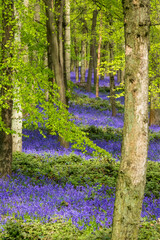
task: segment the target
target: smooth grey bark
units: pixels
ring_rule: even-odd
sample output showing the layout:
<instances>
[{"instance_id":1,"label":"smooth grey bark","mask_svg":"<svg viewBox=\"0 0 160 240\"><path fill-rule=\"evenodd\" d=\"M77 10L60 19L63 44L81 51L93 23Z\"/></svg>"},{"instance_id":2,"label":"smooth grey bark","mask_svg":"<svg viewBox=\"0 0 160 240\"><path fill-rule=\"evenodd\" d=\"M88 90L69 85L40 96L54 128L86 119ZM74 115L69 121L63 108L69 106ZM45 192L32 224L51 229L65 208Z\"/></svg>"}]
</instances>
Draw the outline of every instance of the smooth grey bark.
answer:
<instances>
[{"instance_id":1,"label":"smooth grey bark","mask_svg":"<svg viewBox=\"0 0 160 240\"><path fill-rule=\"evenodd\" d=\"M124 19L125 41L125 57L126 61L125 68L125 102L124 125L123 132L122 157L117 182L115 203L113 219L113 223L112 240L138 240L138 232L142 207L142 201L143 201L146 178L147 155L148 149L148 73L148 60L149 38L149 24L150 26L149 10L150 0L136 0L138 1L123 0Z\"/></svg>"},{"instance_id":2,"label":"smooth grey bark","mask_svg":"<svg viewBox=\"0 0 160 240\"><path fill-rule=\"evenodd\" d=\"M70 25L70 0L65 0L65 44L64 42L65 48L65 67L66 81L68 82L70 79L71 64L70 55L71 40Z\"/></svg>"},{"instance_id":3,"label":"smooth grey bark","mask_svg":"<svg viewBox=\"0 0 160 240\"><path fill-rule=\"evenodd\" d=\"M94 76L94 86L96 86L97 78L97 52L96 39L96 35L94 35L94 40L93 38L94 41L93 46L94 44L93 50L94 48L93 55L93 62Z\"/></svg>"},{"instance_id":4,"label":"smooth grey bark","mask_svg":"<svg viewBox=\"0 0 160 240\"><path fill-rule=\"evenodd\" d=\"M12 70L11 66L6 67L6 59L12 57L12 50L11 52L12 46L11 46L14 36L13 28L14 10L13 0L7 0L9 1L2 0L2 30L3 28L2 39L1 60L0 64L2 68L3 73L0 78L0 82L2 86L0 93L1 97L3 98L10 91L12 91ZM7 175L11 175L12 153L12 136L10 133L8 134L3 130L1 130L0 135L0 177L4 177L7 178ZM1 105L1 117L5 127L11 130L12 118L12 109L13 103L10 95L6 98L8 99L3 99L3 104L7 104L7 109L6 106Z\"/></svg>"},{"instance_id":5,"label":"smooth grey bark","mask_svg":"<svg viewBox=\"0 0 160 240\"><path fill-rule=\"evenodd\" d=\"M52 11L53 7L53 0L44 0L46 7L46 13L48 20L48 21L47 25L51 40L50 46L51 48L51 54L53 65L54 70L55 80L59 88L60 101L64 106L65 107L67 102L66 99L66 89L64 80L63 61L63 53L62 46L63 48L62 37L62 26L60 26L58 28L58 32L57 34L55 15L54 16L54 11ZM69 143L65 141L61 136L60 138L59 136L60 144L66 148L68 148L69 147ZM59 25L60 24L62 25L62 19L63 17L61 16L62 12L62 6L64 6L61 2L60 7Z\"/></svg>"},{"instance_id":6,"label":"smooth grey bark","mask_svg":"<svg viewBox=\"0 0 160 240\"><path fill-rule=\"evenodd\" d=\"M115 87L114 76L112 72L109 73L110 81L110 100L112 112L112 116L116 117L114 116L116 116L116 106L115 91ZM113 51L113 43L109 43L110 58L110 62L112 62L114 60ZM110 69L111 71L113 70L111 69Z\"/></svg>"},{"instance_id":7,"label":"smooth grey bark","mask_svg":"<svg viewBox=\"0 0 160 240\"><path fill-rule=\"evenodd\" d=\"M61 47L59 47L58 40L57 31L55 25L55 21L54 14L52 10L52 0L46 0L44 1L47 7L46 10L46 12L48 19L47 25L48 29L51 39L51 46L50 44L51 49L51 53L54 70L55 78L55 80L59 88L60 98L61 102L64 104L66 104L65 87L63 73L62 61Z\"/></svg>"},{"instance_id":8,"label":"smooth grey bark","mask_svg":"<svg viewBox=\"0 0 160 240\"><path fill-rule=\"evenodd\" d=\"M50 31L49 25L50 23L49 24L49 19L48 17L46 21L47 37L47 44L48 42L47 47L47 55L48 69L50 69L51 72L54 72L54 68L53 63L51 49L52 39L52 35ZM53 84L55 81L55 80L53 76L49 75L48 80L50 82ZM46 11L46 16L47 14L47 9Z\"/></svg>"},{"instance_id":9,"label":"smooth grey bark","mask_svg":"<svg viewBox=\"0 0 160 240\"><path fill-rule=\"evenodd\" d=\"M86 66L85 62L86 54L86 41L84 40L82 40L81 45L81 77L80 82L85 82L85 77L86 67L84 66Z\"/></svg>"},{"instance_id":10,"label":"smooth grey bark","mask_svg":"<svg viewBox=\"0 0 160 240\"><path fill-rule=\"evenodd\" d=\"M100 73L99 75L100 69L101 55L101 49L102 35L102 13L101 11L100 22L100 26L99 35L98 50L97 65L97 71L96 86L96 97L99 97L99 81Z\"/></svg>"},{"instance_id":11,"label":"smooth grey bark","mask_svg":"<svg viewBox=\"0 0 160 240\"><path fill-rule=\"evenodd\" d=\"M12 134L12 152L14 152L19 151L17 152L22 152L22 117L23 119L22 109L20 101L20 88L18 83L17 80L14 79L14 73L13 76L13 84L14 96L13 100L12 119L12 130L16 132L17 133ZM14 13L15 17L17 20L17 31L14 36L16 37L14 38L15 44L17 44L21 45L21 24L18 12L15 6L14 9ZM28 2L25 1L25 7L29 6L28 5Z\"/></svg>"},{"instance_id":12,"label":"smooth grey bark","mask_svg":"<svg viewBox=\"0 0 160 240\"><path fill-rule=\"evenodd\" d=\"M121 83L124 84L125 80L125 69L123 70L121 70Z\"/></svg>"},{"instance_id":13,"label":"smooth grey bark","mask_svg":"<svg viewBox=\"0 0 160 240\"><path fill-rule=\"evenodd\" d=\"M64 64L65 64L64 59L65 55L64 57L64 46L63 42L64 38L63 29L64 13L64 6L65 0L58 0L56 1L57 5L55 9L56 13L58 13L58 21L57 28L58 38L59 54L60 63L62 70L63 74L64 75L64 69L65 71ZM63 75L63 78L65 77ZM65 83L65 78L64 81Z\"/></svg>"},{"instance_id":14,"label":"smooth grey bark","mask_svg":"<svg viewBox=\"0 0 160 240\"><path fill-rule=\"evenodd\" d=\"M156 109L151 108L150 111L149 126L154 125L159 125L160 127L160 109L158 108L159 109L154 108Z\"/></svg>"},{"instance_id":15,"label":"smooth grey bark","mask_svg":"<svg viewBox=\"0 0 160 240\"><path fill-rule=\"evenodd\" d=\"M117 80L119 84L121 81L121 70L120 68L117 72Z\"/></svg>"},{"instance_id":16,"label":"smooth grey bark","mask_svg":"<svg viewBox=\"0 0 160 240\"><path fill-rule=\"evenodd\" d=\"M87 91L90 92L91 90L91 83L92 73L93 65L94 49L94 43L93 41L95 33L96 26L97 20L98 10L94 10L93 12L92 25L91 34L92 32L92 38L90 44L90 56L89 67L88 71L87 84Z\"/></svg>"},{"instance_id":17,"label":"smooth grey bark","mask_svg":"<svg viewBox=\"0 0 160 240\"><path fill-rule=\"evenodd\" d=\"M79 80L79 52L78 43L76 38L74 38L74 44L75 58L75 63L74 61L75 65L75 69L76 77L76 82L80 81Z\"/></svg>"}]
</instances>

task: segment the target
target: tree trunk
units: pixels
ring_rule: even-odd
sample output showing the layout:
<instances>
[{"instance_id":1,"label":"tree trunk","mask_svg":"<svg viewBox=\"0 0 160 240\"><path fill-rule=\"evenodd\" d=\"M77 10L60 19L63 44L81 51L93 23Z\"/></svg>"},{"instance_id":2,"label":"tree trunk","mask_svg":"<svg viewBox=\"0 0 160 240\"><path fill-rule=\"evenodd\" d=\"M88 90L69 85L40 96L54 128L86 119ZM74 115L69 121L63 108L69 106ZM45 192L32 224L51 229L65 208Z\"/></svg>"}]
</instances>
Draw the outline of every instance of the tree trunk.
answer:
<instances>
[{"instance_id":1,"label":"tree trunk","mask_svg":"<svg viewBox=\"0 0 160 240\"><path fill-rule=\"evenodd\" d=\"M58 37L58 41L59 55L60 63L63 74L64 76L64 43L63 45L64 39L63 28L64 12L64 1L66 0L57 0L56 3L58 4L55 9L56 13L58 13L58 22L57 27ZM63 81L65 82L65 80L63 77ZM54 0L50 0L52 1Z\"/></svg>"},{"instance_id":2,"label":"tree trunk","mask_svg":"<svg viewBox=\"0 0 160 240\"><path fill-rule=\"evenodd\" d=\"M49 21L48 17L46 21L47 35L47 43L48 41L47 48L47 55L48 65L48 69L51 70L49 71L53 73L54 72L54 68L53 63L51 51L52 37L52 35L49 28ZM52 85L55 81L55 79L54 79L52 75L51 77L49 73L48 81L52 83ZM47 12L47 10L45 11ZM47 13L45 14L47 15Z\"/></svg>"},{"instance_id":3,"label":"tree trunk","mask_svg":"<svg viewBox=\"0 0 160 240\"><path fill-rule=\"evenodd\" d=\"M153 94L155 93L151 93L150 109L149 125L149 126L154 125L159 125L160 127L160 109L156 107L159 106L160 98L160 97L158 93Z\"/></svg>"},{"instance_id":4,"label":"tree trunk","mask_svg":"<svg viewBox=\"0 0 160 240\"><path fill-rule=\"evenodd\" d=\"M51 11L52 7L52 0L47 0L45 1L47 8L46 7L46 12L48 19L48 25L47 23L49 34L50 32L51 40L51 53L54 70L55 78L55 80L59 88L60 98L61 102L64 104L66 104L65 87L64 81L62 64L61 57L61 53L58 43L58 38L56 29L55 25L55 21L53 12Z\"/></svg>"},{"instance_id":5,"label":"tree trunk","mask_svg":"<svg viewBox=\"0 0 160 240\"><path fill-rule=\"evenodd\" d=\"M65 67L66 81L68 82L70 79L70 71L71 67L70 56L70 47L71 43L70 30L70 0L65 0L65 45L64 43L65 47Z\"/></svg>"},{"instance_id":6,"label":"tree trunk","mask_svg":"<svg viewBox=\"0 0 160 240\"><path fill-rule=\"evenodd\" d=\"M76 82L80 81L79 80L79 49L77 45L78 45L76 38L74 39L74 43L75 57L76 57L75 62L75 68L76 78Z\"/></svg>"},{"instance_id":7,"label":"tree trunk","mask_svg":"<svg viewBox=\"0 0 160 240\"><path fill-rule=\"evenodd\" d=\"M80 82L85 82L85 78L86 66L85 62L86 54L86 44L85 40L82 40L81 45L81 78Z\"/></svg>"},{"instance_id":8,"label":"tree trunk","mask_svg":"<svg viewBox=\"0 0 160 240\"><path fill-rule=\"evenodd\" d=\"M75 64L76 64L75 68L76 76L76 82L80 81L79 80L79 62L77 58Z\"/></svg>"},{"instance_id":9,"label":"tree trunk","mask_svg":"<svg viewBox=\"0 0 160 240\"><path fill-rule=\"evenodd\" d=\"M117 82L120 83L121 81L121 70L120 68L117 72Z\"/></svg>"},{"instance_id":10,"label":"tree trunk","mask_svg":"<svg viewBox=\"0 0 160 240\"><path fill-rule=\"evenodd\" d=\"M7 134L5 128L11 130L12 118L12 105L13 105L11 97L12 97L9 93L9 91L12 91L12 70L10 65L6 66L6 61L10 58L12 57L12 43L14 35L13 32L13 26L14 10L13 1L11 0L7 0L9 1L2 0L2 27L3 31L2 36L2 50L1 65L3 73L3 75L1 74L0 82L2 86L1 90L0 95L2 99L3 103L1 106L1 117L4 124L4 128L2 129L0 133L0 177L7 177L7 175L11 175L12 153L12 137L11 132ZM5 106L3 105L7 105L7 107ZM9 94L8 96L5 95Z\"/></svg>"},{"instance_id":11,"label":"tree trunk","mask_svg":"<svg viewBox=\"0 0 160 240\"><path fill-rule=\"evenodd\" d=\"M142 203L144 195L144 191L146 179L147 153L148 147L148 71L148 59L149 37L149 27L150 23L149 14L149 0L136 0L138 1L123 0L123 1L125 36L125 57L126 61L125 74L125 109L123 133L122 154L122 160L121 160L117 183L115 204L113 220L112 240L137 240L138 236L138 232L142 207Z\"/></svg>"},{"instance_id":12,"label":"tree trunk","mask_svg":"<svg viewBox=\"0 0 160 240\"><path fill-rule=\"evenodd\" d=\"M94 36L94 45L93 50L94 48L93 53L93 62L94 76L94 88L96 86L97 78L97 56L96 47L97 49L96 42L96 36Z\"/></svg>"},{"instance_id":13,"label":"tree trunk","mask_svg":"<svg viewBox=\"0 0 160 240\"><path fill-rule=\"evenodd\" d=\"M121 70L121 83L124 84L125 80L125 69L123 70Z\"/></svg>"},{"instance_id":14,"label":"tree trunk","mask_svg":"<svg viewBox=\"0 0 160 240\"><path fill-rule=\"evenodd\" d=\"M20 101L16 98L14 98L13 101L12 118L12 130L16 131L16 133L12 134L12 152L17 152L15 151L22 152L22 116L22 111L21 104L17 101ZM20 92L20 88L18 87L16 88L14 84L14 89L16 93L17 90L17 96L19 96ZM17 109L18 106L18 111Z\"/></svg>"},{"instance_id":15,"label":"tree trunk","mask_svg":"<svg viewBox=\"0 0 160 240\"><path fill-rule=\"evenodd\" d=\"M149 126L154 125L159 125L160 127L160 109L152 109L151 107L150 111Z\"/></svg>"},{"instance_id":16,"label":"tree trunk","mask_svg":"<svg viewBox=\"0 0 160 240\"><path fill-rule=\"evenodd\" d=\"M112 116L114 116L115 118L116 114L116 106L115 91L115 87L114 76L112 72L109 73L110 79L110 100L112 112ZM113 60L113 43L109 43L110 58L110 62L114 61ZM110 69L111 71L113 70L111 69Z\"/></svg>"},{"instance_id":17,"label":"tree trunk","mask_svg":"<svg viewBox=\"0 0 160 240\"><path fill-rule=\"evenodd\" d=\"M60 100L62 104L66 105L66 89L64 81L63 63L62 56L63 58L61 42L58 45L58 38L56 29L56 25L54 13L52 10L53 8L53 0L44 0L44 1L46 5L46 13L48 20L48 25L47 23L49 33L51 37L51 55L54 69L55 79L56 82L59 88ZM69 143L65 141L62 137L59 137L60 143L63 147L67 148L69 147ZM61 27L59 27L59 40L61 37ZM60 18L61 20L61 15Z\"/></svg>"},{"instance_id":18,"label":"tree trunk","mask_svg":"<svg viewBox=\"0 0 160 240\"><path fill-rule=\"evenodd\" d=\"M100 62L101 58L100 60L101 56L101 49L102 35L102 14L101 12L100 22L100 26L99 37L98 48L98 52L97 67L97 71L96 86L96 97L99 97L99 79L100 75L99 77L100 73L99 75L100 69Z\"/></svg>"},{"instance_id":19,"label":"tree trunk","mask_svg":"<svg viewBox=\"0 0 160 240\"><path fill-rule=\"evenodd\" d=\"M91 90L91 83L92 73L93 65L94 49L94 45L93 41L95 33L96 26L97 20L98 10L94 10L93 13L92 23L92 27L91 31L92 33L92 37L90 45L90 56L89 67L87 81L87 91L90 92Z\"/></svg>"},{"instance_id":20,"label":"tree trunk","mask_svg":"<svg viewBox=\"0 0 160 240\"><path fill-rule=\"evenodd\" d=\"M22 112L22 108L19 99L20 92L20 88L18 82L18 80L14 79L14 75L13 78L14 85L13 83L14 93L13 103L12 116L12 130L16 132L17 133L12 134L12 152L17 152L15 151L22 152L22 119L23 115ZM21 25L18 12L17 11L15 7L14 9L14 13L16 20L17 18L18 26L18 30L16 34L15 32L15 44L21 44Z\"/></svg>"}]
</instances>

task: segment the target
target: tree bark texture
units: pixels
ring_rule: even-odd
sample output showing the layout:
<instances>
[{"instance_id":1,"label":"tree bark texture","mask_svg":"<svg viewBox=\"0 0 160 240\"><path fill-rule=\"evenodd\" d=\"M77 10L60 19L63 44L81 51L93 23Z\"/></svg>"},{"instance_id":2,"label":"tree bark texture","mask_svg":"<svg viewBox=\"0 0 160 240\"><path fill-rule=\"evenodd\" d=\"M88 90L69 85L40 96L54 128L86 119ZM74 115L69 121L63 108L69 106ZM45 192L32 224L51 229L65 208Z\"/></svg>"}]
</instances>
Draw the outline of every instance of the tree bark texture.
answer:
<instances>
[{"instance_id":1,"label":"tree bark texture","mask_svg":"<svg viewBox=\"0 0 160 240\"><path fill-rule=\"evenodd\" d=\"M2 98L11 91L12 91L12 70L10 66L6 66L6 59L12 57L11 50L12 52L12 43L14 35L13 34L13 25L12 27L14 16L14 9L13 0L9 0L7 1L3 0L2 3L2 26L3 30L2 37L2 57L0 65L1 63L3 73L0 78L0 83L2 84L2 88L1 89L0 94ZM7 175L11 175L12 153L12 136L10 133L8 134L2 129L0 133L0 177L7 177ZM3 100L3 104L7 104L7 107L2 105L1 108L1 117L5 127L11 130L12 118L12 104L13 106L12 100L10 94L8 98ZM4 80L3 78L4 75Z\"/></svg>"},{"instance_id":2,"label":"tree bark texture","mask_svg":"<svg viewBox=\"0 0 160 240\"><path fill-rule=\"evenodd\" d=\"M13 78L13 82L14 96L13 100L12 119L12 130L13 130L17 133L12 134L12 152L17 152L15 151L22 152L22 120L23 116L22 112L22 108L19 99L20 101L20 88L18 83L17 85L17 81L14 81L14 75ZM16 44L21 44L21 23L20 21L18 12L14 6L14 13L15 17L17 20L18 30L15 34L14 41L15 39Z\"/></svg>"},{"instance_id":3,"label":"tree bark texture","mask_svg":"<svg viewBox=\"0 0 160 240\"><path fill-rule=\"evenodd\" d=\"M66 81L68 82L70 79L70 71L71 67L70 54L71 38L70 29L70 0L65 0L65 67Z\"/></svg>"},{"instance_id":4,"label":"tree bark texture","mask_svg":"<svg viewBox=\"0 0 160 240\"><path fill-rule=\"evenodd\" d=\"M47 24L49 33L51 37L51 44L50 42L52 60L54 69L55 79L56 82L59 88L60 99L63 104L66 104L65 86L64 82L63 71L61 56L61 53L58 42L57 30L56 30L54 14L52 10L52 0L45 0L46 8L46 14L48 19L48 23Z\"/></svg>"},{"instance_id":5,"label":"tree bark texture","mask_svg":"<svg viewBox=\"0 0 160 240\"><path fill-rule=\"evenodd\" d=\"M86 54L86 44L85 40L82 40L81 45L81 77L80 82L85 82L85 74L86 70L85 66L86 66L85 62Z\"/></svg>"},{"instance_id":6,"label":"tree bark texture","mask_svg":"<svg viewBox=\"0 0 160 240\"><path fill-rule=\"evenodd\" d=\"M97 76L97 50L96 41L96 37L94 34L94 45L93 50L94 48L93 55L93 62L94 76L94 86L96 86Z\"/></svg>"},{"instance_id":7,"label":"tree bark texture","mask_svg":"<svg viewBox=\"0 0 160 240\"><path fill-rule=\"evenodd\" d=\"M146 179L147 153L148 147L148 59L149 37L149 27L150 23L149 12L149 0L123 0L123 1L125 36L125 57L126 61L125 74L125 103L124 126L123 132L122 155L117 183L115 204L113 220L112 240L137 240L138 236L138 232L142 207L142 203L144 195L144 191Z\"/></svg>"},{"instance_id":8,"label":"tree bark texture","mask_svg":"<svg viewBox=\"0 0 160 240\"><path fill-rule=\"evenodd\" d=\"M75 68L76 78L76 82L80 81L79 80L79 49L77 45L78 45L78 43L75 37L74 40L74 49L76 58L75 61Z\"/></svg>"},{"instance_id":9,"label":"tree bark texture","mask_svg":"<svg viewBox=\"0 0 160 240\"><path fill-rule=\"evenodd\" d=\"M149 126L154 125L159 125L160 127L160 109L152 109L151 107L150 112Z\"/></svg>"},{"instance_id":10,"label":"tree bark texture","mask_svg":"<svg viewBox=\"0 0 160 240\"><path fill-rule=\"evenodd\" d=\"M109 73L110 81L110 100L112 112L112 116L114 116L115 118L116 114L116 106L115 91L115 87L114 76L112 72ZM109 43L110 58L110 62L114 61L113 60L113 43ZM112 70L111 68L110 70Z\"/></svg>"},{"instance_id":11,"label":"tree bark texture","mask_svg":"<svg viewBox=\"0 0 160 240\"><path fill-rule=\"evenodd\" d=\"M91 31L92 33L92 37L90 45L90 56L89 67L88 71L87 84L87 91L90 92L91 90L91 83L92 73L93 65L94 49L94 45L93 41L95 33L96 26L97 20L98 10L94 10L93 13L92 23L92 27Z\"/></svg>"},{"instance_id":12,"label":"tree bark texture","mask_svg":"<svg viewBox=\"0 0 160 240\"><path fill-rule=\"evenodd\" d=\"M121 70L120 68L117 72L117 80L119 84L121 81Z\"/></svg>"},{"instance_id":13,"label":"tree bark texture","mask_svg":"<svg viewBox=\"0 0 160 240\"><path fill-rule=\"evenodd\" d=\"M160 127L160 109L156 106L159 106L160 98L159 94L157 93L151 93L150 106L150 113L149 122L149 126L154 125L159 125Z\"/></svg>"},{"instance_id":14,"label":"tree bark texture","mask_svg":"<svg viewBox=\"0 0 160 240\"><path fill-rule=\"evenodd\" d=\"M52 39L52 35L50 31L49 25L50 23L49 24L49 19L48 17L46 21L47 35L47 43L48 41L47 48L47 53L48 67L52 73L53 71L54 73L54 68L53 63L51 49ZM48 81L52 83L52 85L55 81L55 79L53 77L49 76ZM46 11L46 16L47 14L47 9Z\"/></svg>"},{"instance_id":15,"label":"tree bark texture","mask_svg":"<svg viewBox=\"0 0 160 240\"><path fill-rule=\"evenodd\" d=\"M53 10L52 12L53 6L53 0L44 0L44 1L46 5L46 13L48 20L48 25L47 23L49 33L51 37L51 54L54 70L55 80L59 88L59 92L60 98L61 103L65 106L67 102L66 99L66 89L64 80L63 61L63 54L62 49L63 45L62 40L62 35L61 26L58 27L58 33L57 33L55 16ZM69 143L65 141L62 137L59 137L60 144L64 147L67 148L69 147ZM59 24L61 23L62 26L62 5L65 6L61 3L60 4L60 9Z\"/></svg>"},{"instance_id":16,"label":"tree bark texture","mask_svg":"<svg viewBox=\"0 0 160 240\"><path fill-rule=\"evenodd\" d=\"M100 25L99 38L98 47L98 51L97 66L97 71L96 86L96 97L99 97L99 81L100 73L99 75L100 69L101 55L101 49L102 35L102 14L101 12L100 21Z\"/></svg>"}]
</instances>

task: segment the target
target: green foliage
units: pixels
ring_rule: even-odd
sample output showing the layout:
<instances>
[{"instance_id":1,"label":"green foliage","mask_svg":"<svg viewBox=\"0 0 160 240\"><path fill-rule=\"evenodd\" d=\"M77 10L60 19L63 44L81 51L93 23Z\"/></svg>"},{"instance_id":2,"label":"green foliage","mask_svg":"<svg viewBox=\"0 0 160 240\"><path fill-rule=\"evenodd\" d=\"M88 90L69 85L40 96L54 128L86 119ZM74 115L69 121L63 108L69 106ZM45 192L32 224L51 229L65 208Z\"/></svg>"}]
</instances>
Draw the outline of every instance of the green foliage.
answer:
<instances>
[{"instance_id":1,"label":"green foliage","mask_svg":"<svg viewBox=\"0 0 160 240\"><path fill-rule=\"evenodd\" d=\"M113 162L114 161L109 162L108 159L104 158L98 159L94 158L89 160L86 160L74 154L67 155L61 156L48 156L50 155L43 156L21 153L16 152L13 156L13 161L12 168L13 172L19 172L23 174L31 177L33 182L37 183L39 182L43 183L43 181L40 177L43 175L53 180L53 182L60 182L64 184L69 182L76 186L81 185L87 185L92 186L95 184L103 184L112 187L116 187L116 179L118 175L119 163ZM160 170L160 163L148 161L147 174L147 180L146 184L145 193L148 197L152 194L158 198L160 191L160 178L159 174Z\"/></svg>"},{"instance_id":2,"label":"green foliage","mask_svg":"<svg viewBox=\"0 0 160 240\"><path fill-rule=\"evenodd\" d=\"M159 220L155 221L146 222L148 221L146 221L142 222L141 226L140 227L139 233L138 240L156 240L160 239L160 224Z\"/></svg>"},{"instance_id":3,"label":"green foliage","mask_svg":"<svg viewBox=\"0 0 160 240\"><path fill-rule=\"evenodd\" d=\"M84 131L88 133L88 137L93 140L100 139L100 140L102 139L107 140L105 141L112 140L117 141L122 140L122 129L116 129L108 126L104 128L99 127L95 127L93 124L92 126L88 126L83 128L83 132Z\"/></svg>"},{"instance_id":4,"label":"green foliage","mask_svg":"<svg viewBox=\"0 0 160 240\"><path fill-rule=\"evenodd\" d=\"M49 223L42 223L39 221L29 221L25 223L21 220L15 220L13 219L8 221L8 223L4 226L4 230L5 229L3 233L0 232L0 236L2 240L16 240L14 239L20 240L24 239L31 240L37 240L41 239L46 240L76 240L74 239L85 240L105 239L110 239L111 233L110 229L102 229L94 231L94 233L91 229L83 230L79 230L74 226L70 220L68 221L62 218L56 218L56 217L52 219L51 218Z\"/></svg>"},{"instance_id":5,"label":"green foliage","mask_svg":"<svg viewBox=\"0 0 160 240\"><path fill-rule=\"evenodd\" d=\"M85 106L92 107L101 111L110 110L111 110L111 105L109 101L107 100L106 100L99 98L90 98L87 96L83 94L82 94L79 96L78 94L74 94L74 96L72 100L71 101L71 105L74 101L75 104ZM123 113L124 111L124 105L123 105L118 101L116 101L116 106L117 110L119 113Z\"/></svg>"},{"instance_id":6,"label":"green foliage","mask_svg":"<svg viewBox=\"0 0 160 240\"><path fill-rule=\"evenodd\" d=\"M160 163L158 162L156 162L148 161L147 168L147 181L146 185L145 190L146 195L148 196L152 193L156 196L158 197L160 194L160 173L159 175L160 171Z\"/></svg>"},{"instance_id":7,"label":"green foliage","mask_svg":"<svg viewBox=\"0 0 160 240\"><path fill-rule=\"evenodd\" d=\"M157 132L149 131L149 139L150 141L155 140L160 140L160 132Z\"/></svg>"},{"instance_id":8,"label":"green foliage","mask_svg":"<svg viewBox=\"0 0 160 240\"><path fill-rule=\"evenodd\" d=\"M28 4L30 6L26 6L19 0L15 2L16 16L15 23L15 38L12 42L11 53L4 63L0 67L1 73L6 66L13 69L12 80L8 79L7 74L1 74L3 76L2 85L10 84L10 91L6 91L6 94L0 96L0 113L2 108L7 107L6 99L14 99L16 103L15 107L17 111L21 111L22 108L26 120L22 123L24 128L34 127L34 129L38 129L39 125L44 126L49 130L51 134L57 134L57 133L67 141L73 143L73 148L79 148L84 151L87 145L95 150L95 155L99 154L110 156L107 152L94 144L87 136L85 132L82 132L80 128L75 125L73 121L70 121L71 117L66 107L59 100L58 88L56 84L53 85L47 81L51 73L46 67L44 61L47 47L47 43L46 20L44 2L40 1L41 12L39 13L40 21L34 21L35 17L35 7L36 1L34 0ZM6 128L0 116L0 129L8 133L13 133L11 130ZM49 101L46 101L46 92L49 91ZM69 87L72 91L72 85L70 81ZM68 90L67 96L71 96Z\"/></svg>"},{"instance_id":9,"label":"green foliage","mask_svg":"<svg viewBox=\"0 0 160 240\"><path fill-rule=\"evenodd\" d=\"M16 240L14 239L21 240L25 239L28 240L37 240L41 239L46 240L73 240L77 239L82 240L111 240L111 228L107 229L108 228L101 228L97 230L93 231L92 222L90 227L85 230L79 230L72 224L70 220L68 221L62 218L56 217L52 219L47 223L42 223L38 220L33 222L29 219L26 223L22 221L24 220L10 219L4 227L4 231L0 232L0 236L2 240ZM139 232L138 240L158 240L160 237L160 223L155 221L148 222L144 220L141 224Z\"/></svg>"},{"instance_id":10,"label":"green foliage","mask_svg":"<svg viewBox=\"0 0 160 240\"><path fill-rule=\"evenodd\" d=\"M13 164L12 166L13 172L19 172L31 177L34 182L43 181L39 179L41 175L45 176L51 179L55 182L60 182L66 185L66 182L70 182L76 186L81 185L85 185L87 184L91 186L92 184L101 183L110 186L115 186L115 178L117 177L118 167L114 162L109 163L108 159L104 158L100 160L96 159L86 160L74 154L59 156L50 157L47 155L44 157L37 155L26 154L17 152L13 156Z\"/></svg>"}]
</instances>

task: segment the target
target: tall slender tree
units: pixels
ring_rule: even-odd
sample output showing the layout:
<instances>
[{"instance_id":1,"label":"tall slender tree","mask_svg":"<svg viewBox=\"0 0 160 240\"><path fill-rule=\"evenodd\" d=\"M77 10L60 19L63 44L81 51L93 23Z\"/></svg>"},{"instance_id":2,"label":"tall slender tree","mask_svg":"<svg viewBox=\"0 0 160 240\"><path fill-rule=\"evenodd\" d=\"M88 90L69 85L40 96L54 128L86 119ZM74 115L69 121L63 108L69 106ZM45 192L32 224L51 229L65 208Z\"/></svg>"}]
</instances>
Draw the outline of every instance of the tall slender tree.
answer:
<instances>
[{"instance_id":1,"label":"tall slender tree","mask_svg":"<svg viewBox=\"0 0 160 240\"><path fill-rule=\"evenodd\" d=\"M57 25L56 22L56 15L54 7L55 8L56 7L54 2L52 1L54 0L44 0L44 2L46 6L47 24L47 32L49 37L47 38L51 40L49 44L50 44L50 48L53 66L54 70L55 80L59 88L60 101L64 106L67 104L66 97L66 88L64 80L64 64L63 55L64 57L63 50L63 37L62 33L63 33L62 29L62 25L64 1L58 1L59 15L59 20ZM59 137L59 138L61 145L67 148L69 145L69 143L65 141L62 137Z\"/></svg>"},{"instance_id":2,"label":"tall slender tree","mask_svg":"<svg viewBox=\"0 0 160 240\"><path fill-rule=\"evenodd\" d=\"M13 73L13 87L14 91L13 93L14 95L13 100L12 119L12 130L16 132L12 134L12 151L14 152L18 151L21 152L22 150L22 117L23 117L21 104L20 101L20 86L19 81L17 78L16 80ZM21 24L20 17L15 4L14 5L14 13L16 21L17 28L15 34L14 33L15 39L14 37L14 42L16 46L20 46L17 48L20 48L21 42ZM25 2L24 3L25 5Z\"/></svg>"},{"instance_id":3,"label":"tall slender tree","mask_svg":"<svg viewBox=\"0 0 160 240\"><path fill-rule=\"evenodd\" d=\"M146 179L147 153L148 147L148 60L149 38L150 14L149 15L150 1L148 0L123 0L124 19L125 39L125 57L126 61L125 70L125 102L124 125L123 133L122 154L122 158L119 171L117 183L115 204L113 220L113 225L112 240L137 240L138 236L138 232L142 207L142 203L144 195L144 191Z\"/></svg>"},{"instance_id":4,"label":"tall slender tree","mask_svg":"<svg viewBox=\"0 0 160 240\"><path fill-rule=\"evenodd\" d=\"M13 0L2 0L2 31L3 29L2 38L1 59L0 66L1 70L0 79L0 83L1 87L0 92L0 96L2 103L0 110L0 119L3 123L1 124L0 133L0 177L7 177L7 175L11 175L12 152L12 136L10 130L11 132L12 116L12 108L13 104L12 99L12 73L11 60L13 52L13 44L12 46L14 35L13 27L14 21L14 9Z\"/></svg>"},{"instance_id":5,"label":"tall slender tree","mask_svg":"<svg viewBox=\"0 0 160 240\"><path fill-rule=\"evenodd\" d=\"M70 70L71 66L70 57L71 38L70 27L70 0L65 0L65 17L64 15L65 19L65 37L64 46L65 58L64 56L65 62L65 67L64 71L65 70L66 79L67 83L70 79Z\"/></svg>"},{"instance_id":6,"label":"tall slender tree","mask_svg":"<svg viewBox=\"0 0 160 240\"><path fill-rule=\"evenodd\" d=\"M99 81L100 73L99 75L100 70L100 66L101 54L101 49L102 35L102 11L100 17L100 18L99 37L98 46L98 50L97 65L97 71L96 86L96 97L99 97Z\"/></svg>"},{"instance_id":7,"label":"tall slender tree","mask_svg":"<svg viewBox=\"0 0 160 240\"><path fill-rule=\"evenodd\" d=\"M91 28L92 36L90 46L90 55L89 68L88 72L87 85L87 91L90 92L91 90L91 83L92 73L93 65L94 49L94 44L93 40L95 36L94 37L95 33L96 26L97 20L98 11L96 8L93 12L92 25L92 30Z\"/></svg>"},{"instance_id":8,"label":"tall slender tree","mask_svg":"<svg viewBox=\"0 0 160 240\"><path fill-rule=\"evenodd\" d=\"M110 79L110 100L112 112L112 116L114 116L115 118L116 114L116 106L115 91L115 87L114 76L112 68L111 67L109 75ZM114 57L112 56L114 55L113 52L113 42L110 42L109 45L110 61L112 63Z\"/></svg>"}]
</instances>

